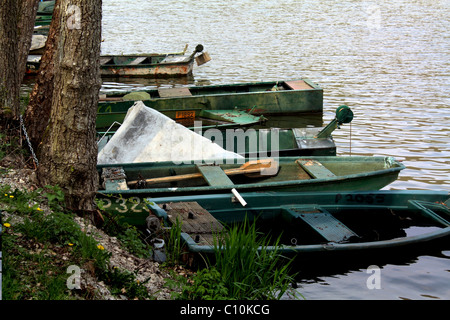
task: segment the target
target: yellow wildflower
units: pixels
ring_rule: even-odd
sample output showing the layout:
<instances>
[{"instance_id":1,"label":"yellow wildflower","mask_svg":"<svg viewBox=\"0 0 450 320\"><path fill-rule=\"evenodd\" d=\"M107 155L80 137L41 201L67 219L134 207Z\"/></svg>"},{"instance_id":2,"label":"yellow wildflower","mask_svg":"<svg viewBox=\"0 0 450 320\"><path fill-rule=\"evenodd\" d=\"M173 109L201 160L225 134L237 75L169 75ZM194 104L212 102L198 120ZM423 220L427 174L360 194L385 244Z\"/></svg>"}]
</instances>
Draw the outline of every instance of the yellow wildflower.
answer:
<instances>
[{"instance_id":1,"label":"yellow wildflower","mask_svg":"<svg viewBox=\"0 0 450 320\"><path fill-rule=\"evenodd\" d=\"M68 243L69 246L73 246L75 244L71 243Z\"/></svg>"},{"instance_id":2,"label":"yellow wildflower","mask_svg":"<svg viewBox=\"0 0 450 320\"><path fill-rule=\"evenodd\" d=\"M4 226L7 228L11 227L11 224L7 223L4 223Z\"/></svg>"},{"instance_id":3,"label":"yellow wildflower","mask_svg":"<svg viewBox=\"0 0 450 320\"><path fill-rule=\"evenodd\" d=\"M12 195L8 196L11 198L14 198L14 196Z\"/></svg>"},{"instance_id":4,"label":"yellow wildflower","mask_svg":"<svg viewBox=\"0 0 450 320\"><path fill-rule=\"evenodd\" d=\"M101 245L98 245L97 248L101 250L102 250L106 249Z\"/></svg>"}]
</instances>

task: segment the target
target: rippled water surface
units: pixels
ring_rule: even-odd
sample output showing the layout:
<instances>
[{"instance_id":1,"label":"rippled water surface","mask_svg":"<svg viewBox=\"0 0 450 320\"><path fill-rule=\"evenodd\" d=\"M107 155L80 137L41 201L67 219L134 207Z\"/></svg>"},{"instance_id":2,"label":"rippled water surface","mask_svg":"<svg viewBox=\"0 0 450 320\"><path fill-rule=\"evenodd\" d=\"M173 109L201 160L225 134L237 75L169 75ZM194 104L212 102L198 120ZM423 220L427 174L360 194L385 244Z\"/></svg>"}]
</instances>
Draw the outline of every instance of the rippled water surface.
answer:
<instances>
[{"instance_id":1,"label":"rippled water surface","mask_svg":"<svg viewBox=\"0 0 450 320\"><path fill-rule=\"evenodd\" d=\"M103 34L102 53L107 54L181 51L187 42L189 52L200 42L213 59L208 64L194 67L194 79L168 80L122 80L105 82L102 90L132 90L158 86L215 84L307 78L321 85L324 90L324 124L333 119L336 108L343 103L350 106L355 116L351 124L345 125L333 133L340 155L389 155L403 161L407 168L400 175L399 179L386 189L419 189L450 190L450 101L449 96L450 30L450 3L445 0L385 1L310 1L282 0L274 1L240 0L231 1L201 0L129 1L103 0ZM366 285L368 265L358 268L350 266L342 273L315 278L304 282L299 290L308 299L449 299L450 267L450 246L444 244L444 249L395 263L388 261L375 261L382 269L383 289L368 290Z\"/></svg>"}]
</instances>

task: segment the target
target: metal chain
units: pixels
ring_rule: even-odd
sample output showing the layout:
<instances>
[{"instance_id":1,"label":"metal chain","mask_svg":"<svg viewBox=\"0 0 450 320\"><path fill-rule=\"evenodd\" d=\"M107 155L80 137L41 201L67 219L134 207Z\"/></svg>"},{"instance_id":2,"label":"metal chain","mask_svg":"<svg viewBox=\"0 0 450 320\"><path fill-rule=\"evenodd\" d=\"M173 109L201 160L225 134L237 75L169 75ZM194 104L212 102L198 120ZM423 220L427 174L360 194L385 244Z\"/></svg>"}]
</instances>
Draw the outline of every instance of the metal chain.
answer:
<instances>
[{"instance_id":1,"label":"metal chain","mask_svg":"<svg viewBox=\"0 0 450 320\"><path fill-rule=\"evenodd\" d=\"M32 147L30 140L25 127L22 115L20 115L20 122L25 136L30 150L32 154L34 160L37 166L39 166L39 163L37 158Z\"/></svg>"}]
</instances>

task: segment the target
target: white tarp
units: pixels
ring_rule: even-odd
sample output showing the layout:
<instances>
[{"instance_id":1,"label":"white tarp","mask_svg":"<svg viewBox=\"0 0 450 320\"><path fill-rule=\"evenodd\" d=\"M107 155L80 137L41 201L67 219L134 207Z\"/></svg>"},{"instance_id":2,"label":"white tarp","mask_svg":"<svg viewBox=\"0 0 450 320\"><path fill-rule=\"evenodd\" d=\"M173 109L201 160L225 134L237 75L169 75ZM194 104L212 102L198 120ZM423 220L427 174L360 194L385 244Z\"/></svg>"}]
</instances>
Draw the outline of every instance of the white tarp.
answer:
<instances>
[{"instance_id":1,"label":"white tarp","mask_svg":"<svg viewBox=\"0 0 450 320\"><path fill-rule=\"evenodd\" d=\"M141 101L137 101L129 110L125 118L123 123L106 145L98 154L98 164L132 163L141 162L148 162L171 161L177 164L184 163L188 161L195 161L217 159L242 159L243 157L235 153L226 150L214 143L209 139L204 137L177 123L173 120L157 111L148 107Z\"/></svg>"}]
</instances>

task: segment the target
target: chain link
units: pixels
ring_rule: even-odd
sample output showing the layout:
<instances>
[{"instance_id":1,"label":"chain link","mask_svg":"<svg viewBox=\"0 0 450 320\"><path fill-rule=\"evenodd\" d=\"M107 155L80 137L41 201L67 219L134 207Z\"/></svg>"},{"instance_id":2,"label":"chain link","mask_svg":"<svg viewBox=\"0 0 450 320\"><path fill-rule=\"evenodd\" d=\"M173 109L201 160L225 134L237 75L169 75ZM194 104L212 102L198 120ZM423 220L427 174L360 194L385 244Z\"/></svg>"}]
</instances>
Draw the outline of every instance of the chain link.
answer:
<instances>
[{"instance_id":1,"label":"chain link","mask_svg":"<svg viewBox=\"0 0 450 320\"><path fill-rule=\"evenodd\" d=\"M39 166L39 163L37 158L32 147L30 140L25 127L22 115L20 115L20 123L21 125L25 136L30 150L32 154L34 160L37 166Z\"/></svg>"}]
</instances>

